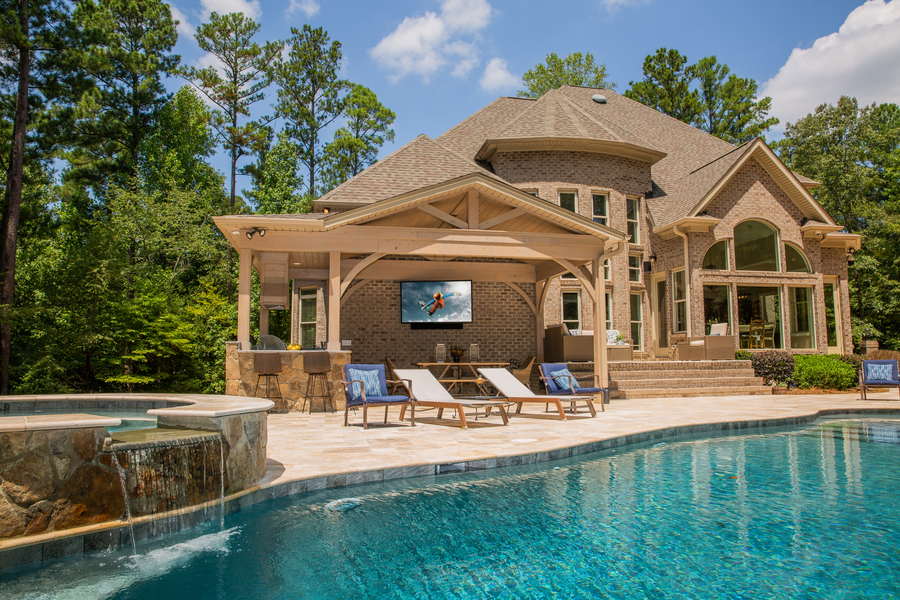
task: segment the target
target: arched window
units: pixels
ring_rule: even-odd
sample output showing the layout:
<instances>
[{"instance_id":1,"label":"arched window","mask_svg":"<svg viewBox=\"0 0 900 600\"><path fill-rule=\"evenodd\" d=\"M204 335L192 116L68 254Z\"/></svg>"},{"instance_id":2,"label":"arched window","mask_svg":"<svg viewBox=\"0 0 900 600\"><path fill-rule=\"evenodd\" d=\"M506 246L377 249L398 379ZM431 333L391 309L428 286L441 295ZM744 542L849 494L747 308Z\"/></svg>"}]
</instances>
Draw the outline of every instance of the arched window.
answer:
<instances>
[{"instance_id":1,"label":"arched window","mask_svg":"<svg viewBox=\"0 0 900 600\"><path fill-rule=\"evenodd\" d=\"M734 229L735 257L736 270L767 271L779 272L778 246L777 233L772 227L761 221L750 220L738 224Z\"/></svg>"},{"instance_id":2,"label":"arched window","mask_svg":"<svg viewBox=\"0 0 900 600\"><path fill-rule=\"evenodd\" d=\"M727 246L727 240L722 240L712 245L708 250L704 258L702 266L703 269L720 270L729 270Z\"/></svg>"},{"instance_id":3,"label":"arched window","mask_svg":"<svg viewBox=\"0 0 900 600\"><path fill-rule=\"evenodd\" d=\"M786 272L811 273L811 269L808 260L800 249L790 244L785 244Z\"/></svg>"}]
</instances>

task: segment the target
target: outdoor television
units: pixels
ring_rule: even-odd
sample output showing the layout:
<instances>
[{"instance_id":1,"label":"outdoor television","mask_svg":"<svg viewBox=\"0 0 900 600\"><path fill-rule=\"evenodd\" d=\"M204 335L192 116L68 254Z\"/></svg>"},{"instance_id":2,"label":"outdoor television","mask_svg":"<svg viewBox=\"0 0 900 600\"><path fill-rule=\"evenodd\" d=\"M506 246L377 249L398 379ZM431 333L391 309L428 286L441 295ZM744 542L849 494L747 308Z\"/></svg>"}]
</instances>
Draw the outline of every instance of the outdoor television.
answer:
<instances>
[{"instance_id":1,"label":"outdoor television","mask_svg":"<svg viewBox=\"0 0 900 600\"><path fill-rule=\"evenodd\" d=\"M472 322L472 281L408 281L401 283L401 322L405 324L459 324Z\"/></svg>"}]
</instances>

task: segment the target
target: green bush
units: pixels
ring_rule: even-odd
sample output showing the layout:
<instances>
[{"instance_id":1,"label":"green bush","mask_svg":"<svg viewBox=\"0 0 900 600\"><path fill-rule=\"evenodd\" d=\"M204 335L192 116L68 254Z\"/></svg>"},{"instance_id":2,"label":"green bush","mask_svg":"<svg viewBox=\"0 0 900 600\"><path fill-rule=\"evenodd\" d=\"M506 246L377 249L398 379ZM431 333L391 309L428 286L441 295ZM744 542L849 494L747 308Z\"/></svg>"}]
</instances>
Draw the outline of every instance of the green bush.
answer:
<instances>
[{"instance_id":1,"label":"green bush","mask_svg":"<svg viewBox=\"0 0 900 600\"><path fill-rule=\"evenodd\" d=\"M753 354L752 359L753 368L756 376L762 378L766 384L773 383L779 384L789 382L794 374L794 358L789 352L774 350L771 350Z\"/></svg>"},{"instance_id":2,"label":"green bush","mask_svg":"<svg viewBox=\"0 0 900 600\"><path fill-rule=\"evenodd\" d=\"M862 365L862 361L867 359L866 355L850 354L846 355L837 356L840 360L854 368L855 373L858 375Z\"/></svg>"},{"instance_id":3,"label":"green bush","mask_svg":"<svg viewBox=\"0 0 900 600\"><path fill-rule=\"evenodd\" d=\"M854 387L857 382L857 373L853 366L847 363L839 355L799 355L794 357L794 383L800 388L806 389L813 388L843 390Z\"/></svg>"},{"instance_id":4,"label":"green bush","mask_svg":"<svg viewBox=\"0 0 900 600\"><path fill-rule=\"evenodd\" d=\"M746 350L735 350L735 360L752 360L752 353Z\"/></svg>"},{"instance_id":5,"label":"green bush","mask_svg":"<svg viewBox=\"0 0 900 600\"><path fill-rule=\"evenodd\" d=\"M868 360L896 360L900 363L900 352L892 350L885 350L881 349L868 354L861 355L861 359Z\"/></svg>"}]
</instances>

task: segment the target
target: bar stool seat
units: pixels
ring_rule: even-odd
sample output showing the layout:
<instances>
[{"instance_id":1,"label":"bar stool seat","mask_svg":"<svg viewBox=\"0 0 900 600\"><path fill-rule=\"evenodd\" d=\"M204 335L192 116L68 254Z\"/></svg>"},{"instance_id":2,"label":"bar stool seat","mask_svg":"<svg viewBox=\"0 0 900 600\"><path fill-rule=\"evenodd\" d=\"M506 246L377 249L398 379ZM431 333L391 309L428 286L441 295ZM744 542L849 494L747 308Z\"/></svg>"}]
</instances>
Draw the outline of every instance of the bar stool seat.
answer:
<instances>
[{"instance_id":1,"label":"bar stool seat","mask_svg":"<svg viewBox=\"0 0 900 600\"><path fill-rule=\"evenodd\" d=\"M262 377L266 377L266 392L265 397L270 398L269 390L271 377L275 379L275 387L278 391L278 398L284 406L285 413L290 410L286 399L282 396L278 378L278 374L281 370L281 356L280 352L274 351L258 351L254 353L254 372L257 376L256 386L254 392L254 396L258 397L259 384Z\"/></svg>"},{"instance_id":2,"label":"bar stool seat","mask_svg":"<svg viewBox=\"0 0 900 600\"><path fill-rule=\"evenodd\" d=\"M331 411L336 412L331 392L329 391L327 375L331 372L331 360L330 353L326 351L304 353L303 361L303 371L308 375L307 384L301 411L305 410L308 400L311 413L313 399L322 399L324 411L326 400L331 406ZM317 387L321 387L321 393L316 393Z\"/></svg>"}]
</instances>

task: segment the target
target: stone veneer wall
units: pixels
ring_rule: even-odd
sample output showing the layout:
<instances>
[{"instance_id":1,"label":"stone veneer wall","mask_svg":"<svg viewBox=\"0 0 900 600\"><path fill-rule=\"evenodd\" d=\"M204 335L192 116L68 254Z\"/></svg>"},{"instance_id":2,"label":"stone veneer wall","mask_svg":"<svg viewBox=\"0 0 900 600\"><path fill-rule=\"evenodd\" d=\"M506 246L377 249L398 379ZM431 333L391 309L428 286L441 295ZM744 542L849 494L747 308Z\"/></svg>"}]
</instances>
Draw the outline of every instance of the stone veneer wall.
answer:
<instances>
[{"instance_id":1,"label":"stone veneer wall","mask_svg":"<svg viewBox=\"0 0 900 600\"><path fill-rule=\"evenodd\" d=\"M278 374L278 392L271 389L277 383L271 378L269 398L276 403L275 411L284 413L291 404L300 407L306 391L308 376L303 371L303 359L307 351L280 351L281 369ZM239 351L239 342L226 342L226 395L232 395L254 397L264 397L266 383L265 378L259 379L259 388L257 392L257 376L254 371L254 354L258 351ZM351 352L331 352L332 371L328 375L330 393L334 401L334 408L342 411L346 403L346 397L342 386L338 382L343 379L341 366L350 362ZM325 409L317 399L315 409ZM317 387L317 394L322 392Z\"/></svg>"},{"instance_id":2,"label":"stone veneer wall","mask_svg":"<svg viewBox=\"0 0 900 600\"><path fill-rule=\"evenodd\" d=\"M382 281L371 281L353 294L341 309L341 339L353 341L351 347L354 363L382 363L387 356L400 368L409 368L412 363L432 359L436 344L457 345L467 348L469 344L478 343L481 360L505 361L511 358L520 360L536 352L535 316L522 297L505 283L473 282L473 323L463 324L463 329L433 330L413 330L410 324L401 324L400 295L400 282ZM534 284L519 284L525 293L534 299Z\"/></svg>"}]
</instances>

